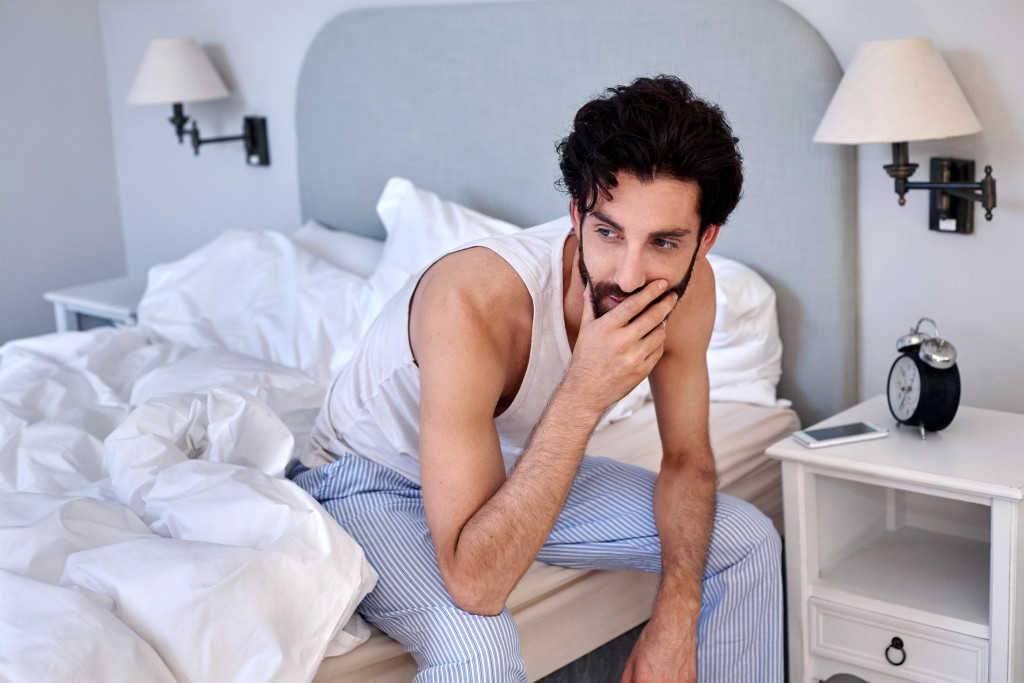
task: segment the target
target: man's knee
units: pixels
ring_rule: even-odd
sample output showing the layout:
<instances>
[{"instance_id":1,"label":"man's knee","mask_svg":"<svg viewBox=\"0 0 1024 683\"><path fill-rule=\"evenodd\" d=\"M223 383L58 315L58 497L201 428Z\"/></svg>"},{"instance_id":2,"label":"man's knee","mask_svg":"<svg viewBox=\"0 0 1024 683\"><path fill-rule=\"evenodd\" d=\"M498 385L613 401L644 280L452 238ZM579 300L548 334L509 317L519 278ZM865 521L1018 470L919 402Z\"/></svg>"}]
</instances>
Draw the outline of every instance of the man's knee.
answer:
<instances>
[{"instance_id":1,"label":"man's knee","mask_svg":"<svg viewBox=\"0 0 1024 683\"><path fill-rule=\"evenodd\" d=\"M712 543L709 549L709 564L719 563L732 564L742 562L753 562L767 570L775 571L781 564L781 540L771 520L753 505L742 500L720 495L717 503L714 529L712 535Z\"/></svg>"},{"instance_id":2,"label":"man's knee","mask_svg":"<svg viewBox=\"0 0 1024 683\"><path fill-rule=\"evenodd\" d=\"M746 523L751 530L751 538L761 551L765 553L770 557L781 560L782 545L780 536L772 520L751 504L748 511L749 518Z\"/></svg>"},{"instance_id":3,"label":"man's knee","mask_svg":"<svg viewBox=\"0 0 1024 683\"><path fill-rule=\"evenodd\" d=\"M383 630L404 645L416 658L420 671L415 680L419 683L435 681L489 681L519 683L527 680L521 653L518 630L507 608L495 616L477 616L452 607L416 615L406 612L392 619L371 619Z\"/></svg>"}]
</instances>

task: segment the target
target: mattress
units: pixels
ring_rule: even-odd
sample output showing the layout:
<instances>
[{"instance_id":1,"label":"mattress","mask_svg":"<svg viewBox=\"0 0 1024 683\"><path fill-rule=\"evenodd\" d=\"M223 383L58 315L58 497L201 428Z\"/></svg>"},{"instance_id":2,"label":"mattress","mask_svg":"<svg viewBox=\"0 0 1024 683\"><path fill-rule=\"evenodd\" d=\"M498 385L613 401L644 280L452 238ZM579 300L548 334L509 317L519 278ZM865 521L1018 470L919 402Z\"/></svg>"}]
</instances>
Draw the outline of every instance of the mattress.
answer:
<instances>
[{"instance_id":1,"label":"mattress","mask_svg":"<svg viewBox=\"0 0 1024 683\"><path fill-rule=\"evenodd\" d=\"M647 620L658 585L658 575L636 571L607 571L571 569L534 562L507 602L519 629L523 654L530 680L537 680ZM710 439L718 466L719 490L755 504L782 530L782 512L779 462L765 457L765 448L799 428L797 415L787 407L770 407L728 402L713 402L710 407ZM370 640L345 655L324 659L313 681L376 683L411 680L417 671L415 661L400 645L375 628ZM653 403L648 402L633 414L596 432L588 446L588 453L610 457L658 471L661 453Z\"/></svg>"}]
</instances>

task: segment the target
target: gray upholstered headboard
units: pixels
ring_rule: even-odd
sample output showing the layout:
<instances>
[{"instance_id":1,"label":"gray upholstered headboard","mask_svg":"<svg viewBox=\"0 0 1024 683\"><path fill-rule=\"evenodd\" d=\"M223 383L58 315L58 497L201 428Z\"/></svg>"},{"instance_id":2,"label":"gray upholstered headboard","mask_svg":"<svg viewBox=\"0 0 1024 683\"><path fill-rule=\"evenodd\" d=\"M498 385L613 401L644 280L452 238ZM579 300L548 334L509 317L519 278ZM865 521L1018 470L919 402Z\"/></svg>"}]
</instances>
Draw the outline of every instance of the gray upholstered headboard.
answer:
<instances>
[{"instance_id":1,"label":"gray upholstered headboard","mask_svg":"<svg viewBox=\"0 0 1024 683\"><path fill-rule=\"evenodd\" d=\"M568 203L553 187L558 174L554 143L565 134L578 107L606 87L661 72L679 75L703 96L722 105L740 140L747 170L744 196L714 250L752 265L776 288L784 349L780 396L791 399L806 424L856 402L856 281L855 162L853 148L812 144L811 137L841 76L841 68L826 43L804 19L776 0L550 0L356 10L338 16L324 27L309 49L300 77L297 106L299 182L304 215L337 229L383 237L373 206L388 177L399 174L446 198L519 225L532 226L566 213Z\"/></svg>"}]
</instances>

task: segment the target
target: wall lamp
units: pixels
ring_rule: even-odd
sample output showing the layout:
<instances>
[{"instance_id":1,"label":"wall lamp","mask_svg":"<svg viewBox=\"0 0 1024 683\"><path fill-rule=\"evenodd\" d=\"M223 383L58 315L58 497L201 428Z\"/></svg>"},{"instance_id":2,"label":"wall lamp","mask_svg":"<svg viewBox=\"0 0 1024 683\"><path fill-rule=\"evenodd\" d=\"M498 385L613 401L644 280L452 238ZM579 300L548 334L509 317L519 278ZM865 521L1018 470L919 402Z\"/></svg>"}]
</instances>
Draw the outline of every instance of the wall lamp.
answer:
<instances>
[{"instance_id":1,"label":"wall lamp","mask_svg":"<svg viewBox=\"0 0 1024 683\"><path fill-rule=\"evenodd\" d=\"M266 121L264 117L244 117L242 135L209 138L203 139L194 119L190 128L185 128L190 119L184 112L184 103L226 98L230 95L228 89L205 53L193 38L152 39L127 99L127 104L172 104L173 115L169 120L174 127L180 145L184 140L185 134L189 135L194 152L198 156L201 145L234 141L244 141L246 162L254 166L266 166L270 165Z\"/></svg>"},{"instance_id":2,"label":"wall lamp","mask_svg":"<svg viewBox=\"0 0 1024 683\"><path fill-rule=\"evenodd\" d=\"M996 183L990 166L985 167L983 180L975 182L974 161L944 157L930 159L930 178L928 182L909 182L918 165L909 161L908 141L940 139L977 133L982 127L946 62L928 38L907 39L866 42L860 45L835 94L814 136L814 142L845 144L892 143L893 162L883 167L894 180L900 206L904 205L906 191L921 189L930 191L929 229L968 234L974 231L974 202L981 202L989 221L996 204Z\"/></svg>"}]
</instances>

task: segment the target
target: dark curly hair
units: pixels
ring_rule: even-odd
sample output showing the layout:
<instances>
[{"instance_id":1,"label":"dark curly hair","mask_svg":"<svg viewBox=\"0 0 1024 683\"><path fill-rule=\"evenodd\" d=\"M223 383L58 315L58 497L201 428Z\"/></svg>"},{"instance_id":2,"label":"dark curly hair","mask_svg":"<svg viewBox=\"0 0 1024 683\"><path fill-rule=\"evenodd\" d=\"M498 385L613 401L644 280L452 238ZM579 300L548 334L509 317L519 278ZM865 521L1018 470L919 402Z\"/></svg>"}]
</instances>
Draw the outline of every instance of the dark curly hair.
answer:
<instances>
[{"instance_id":1,"label":"dark curly hair","mask_svg":"<svg viewBox=\"0 0 1024 683\"><path fill-rule=\"evenodd\" d=\"M575 201L582 214L593 211L599 196L610 197L610 190L617 185L616 175L621 172L631 173L643 183L661 177L696 182L700 189L701 234L710 225L723 225L739 200L742 183L742 159L730 126L720 108L701 99L679 78L669 75L661 75L651 78L641 76L628 85L606 89L604 95L585 104L576 114L571 133L556 144L563 179L556 184Z\"/></svg>"}]
</instances>

